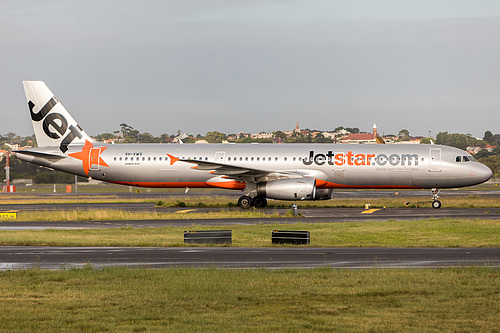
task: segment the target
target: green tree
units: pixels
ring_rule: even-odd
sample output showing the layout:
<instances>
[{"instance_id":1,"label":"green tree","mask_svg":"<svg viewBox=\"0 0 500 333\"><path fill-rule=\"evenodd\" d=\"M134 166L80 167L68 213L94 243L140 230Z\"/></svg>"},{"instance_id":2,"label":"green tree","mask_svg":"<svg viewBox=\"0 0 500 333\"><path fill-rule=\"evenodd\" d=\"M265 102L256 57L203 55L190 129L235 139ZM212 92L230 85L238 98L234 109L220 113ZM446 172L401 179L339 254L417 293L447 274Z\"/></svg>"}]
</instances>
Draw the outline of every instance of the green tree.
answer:
<instances>
[{"instance_id":1,"label":"green tree","mask_svg":"<svg viewBox=\"0 0 500 333\"><path fill-rule=\"evenodd\" d=\"M352 128L346 127L345 130L353 134L356 134L360 132L359 128Z\"/></svg>"},{"instance_id":2,"label":"green tree","mask_svg":"<svg viewBox=\"0 0 500 333\"><path fill-rule=\"evenodd\" d=\"M436 139L436 143L444 145L451 146L464 150L466 149L468 145L467 140L467 136L463 134L460 134L456 133L450 134L447 132L441 132L437 134Z\"/></svg>"},{"instance_id":3,"label":"green tree","mask_svg":"<svg viewBox=\"0 0 500 333\"><path fill-rule=\"evenodd\" d=\"M138 136L138 142L143 143L157 143L161 141L161 139L155 137L149 133L145 132L146 133L140 133Z\"/></svg>"},{"instance_id":4,"label":"green tree","mask_svg":"<svg viewBox=\"0 0 500 333\"><path fill-rule=\"evenodd\" d=\"M491 144L498 145L500 144L500 134L495 134L491 136L489 141Z\"/></svg>"},{"instance_id":5,"label":"green tree","mask_svg":"<svg viewBox=\"0 0 500 333\"><path fill-rule=\"evenodd\" d=\"M409 138L410 134L408 130L407 129L403 129L399 131L398 136L404 140L405 138ZM406 139L405 141L407 141Z\"/></svg>"},{"instance_id":6,"label":"green tree","mask_svg":"<svg viewBox=\"0 0 500 333\"><path fill-rule=\"evenodd\" d=\"M212 131L214 132L207 132L205 136L205 140L210 143L220 143L227 139L227 136L223 133L216 131Z\"/></svg>"},{"instance_id":7,"label":"green tree","mask_svg":"<svg viewBox=\"0 0 500 333\"><path fill-rule=\"evenodd\" d=\"M494 174L493 177L499 177L500 175L500 155L491 155L493 156L484 157L477 160L490 168Z\"/></svg>"},{"instance_id":8,"label":"green tree","mask_svg":"<svg viewBox=\"0 0 500 333\"><path fill-rule=\"evenodd\" d=\"M110 133L103 133L96 136L96 138L97 140L102 141L107 140L114 139L117 137L114 134Z\"/></svg>"},{"instance_id":9,"label":"green tree","mask_svg":"<svg viewBox=\"0 0 500 333\"><path fill-rule=\"evenodd\" d=\"M130 131L134 130L133 129L133 127L128 125L124 123L122 123L118 126L120 126L120 130L123 138L124 138L129 135Z\"/></svg>"},{"instance_id":10,"label":"green tree","mask_svg":"<svg viewBox=\"0 0 500 333\"><path fill-rule=\"evenodd\" d=\"M486 131L484 134L483 139L484 141L489 142L490 142L490 139L492 135L493 135L491 131Z\"/></svg>"},{"instance_id":11,"label":"green tree","mask_svg":"<svg viewBox=\"0 0 500 333\"><path fill-rule=\"evenodd\" d=\"M274 137L279 138L283 140L286 140L287 136L285 133L279 130L278 131L274 131L273 134Z\"/></svg>"},{"instance_id":12,"label":"green tree","mask_svg":"<svg viewBox=\"0 0 500 333\"><path fill-rule=\"evenodd\" d=\"M420 144L432 144L433 140L434 142L433 138L429 137L425 137L427 138L423 138L420 140Z\"/></svg>"},{"instance_id":13,"label":"green tree","mask_svg":"<svg viewBox=\"0 0 500 333\"><path fill-rule=\"evenodd\" d=\"M236 143L251 143L255 141L249 136L245 137L241 135L240 136L236 141Z\"/></svg>"},{"instance_id":14,"label":"green tree","mask_svg":"<svg viewBox=\"0 0 500 333\"><path fill-rule=\"evenodd\" d=\"M314 143L331 143L334 141L330 139L325 137L322 133L320 133L316 135L312 141Z\"/></svg>"}]
</instances>

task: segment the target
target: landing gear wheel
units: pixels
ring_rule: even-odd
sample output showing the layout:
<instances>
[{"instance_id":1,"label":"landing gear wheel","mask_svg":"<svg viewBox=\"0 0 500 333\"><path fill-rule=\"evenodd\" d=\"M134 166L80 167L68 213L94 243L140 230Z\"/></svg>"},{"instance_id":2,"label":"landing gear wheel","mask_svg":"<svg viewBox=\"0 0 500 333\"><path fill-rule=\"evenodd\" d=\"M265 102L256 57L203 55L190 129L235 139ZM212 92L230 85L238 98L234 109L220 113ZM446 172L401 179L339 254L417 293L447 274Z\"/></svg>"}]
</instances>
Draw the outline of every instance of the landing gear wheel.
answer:
<instances>
[{"instance_id":1,"label":"landing gear wheel","mask_svg":"<svg viewBox=\"0 0 500 333\"><path fill-rule=\"evenodd\" d=\"M252 199L252 205L256 207L257 208L265 208L267 205L267 200L265 197L261 196L257 196Z\"/></svg>"},{"instance_id":2,"label":"landing gear wheel","mask_svg":"<svg viewBox=\"0 0 500 333\"><path fill-rule=\"evenodd\" d=\"M441 202L438 200L436 200L432 202L432 207L436 209L439 209L441 206Z\"/></svg>"},{"instance_id":3,"label":"landing gear wheel","mask_svg":"<svg viewBox=\"0 0 500 333\"><path fill-rule=\"evenodd\" d=\"M252 201L251 197L247 196L241 196L238 201L238 206L243 209L247 209L251 207L252 203Z\"/></svg>"}]
</instances>

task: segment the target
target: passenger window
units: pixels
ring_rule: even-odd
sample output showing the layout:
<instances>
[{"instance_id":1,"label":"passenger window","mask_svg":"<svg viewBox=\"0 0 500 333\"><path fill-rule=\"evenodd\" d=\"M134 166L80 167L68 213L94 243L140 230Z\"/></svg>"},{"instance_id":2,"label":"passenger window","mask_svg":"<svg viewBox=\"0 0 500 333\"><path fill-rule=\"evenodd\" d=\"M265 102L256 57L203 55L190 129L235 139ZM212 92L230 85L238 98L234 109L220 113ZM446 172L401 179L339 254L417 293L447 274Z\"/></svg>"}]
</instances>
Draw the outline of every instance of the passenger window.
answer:
<instances>
[{"instance_id":1,"label":"passenger window","mask_svg":"<svg viewBox=\"0 0 500 333\"><path fill-rule=\"evenodd\" d=\"M128 159L128 157L125 157L125 161L129 160Z\"/></svg>"},{"instance_id":2,"label":"passenger window","mask_svg":"<svg viewBox=\"0 0 500 333\"><path fill-rule=\"evenodd\" d=\"M156 161L156 157L153 157L153 160Z\"/></svg>"},{"instance_id":3,"label":"passenger window","mask_svg":"<svg viewBox=\"0 0 500 333\"><path fill-rule=\"evenodd\" d=\"M231 157L228 157L228 161L231 161Z\"/></svg>"},{"instance_id":4,"label":"passenger window","mask_svg":"<svg viewBox=\"0 0 500 333\"><path fill-rule=\"evenodd\" d=\"M139 161L140 158L138 157L136 157L136 161Z\"/></svg>"},{"instance_id":5,"label":"passenger window","mask_svg":"<svg viewBox=\"0 0 500 333\"><path fill-rule=\"evenodd\" d=\"M159 161L162 161L162 157L159 157Z\"/></svg>"},{"instance_id":6,"label":"passenger window","mask_svg":"<svg viewBox=\"0 0 500 333\"><path fill-rule=\"evenodd\" d=\"M118 158L114 157L114 161L118 160L116 159Z\"/></svg>"},{"instance_id":7,"label":"passenger window","mask_svg":"<svg viewBox=\"0 0 500 333\"><path fill-rule=\"evenodd\" d=\"M254 157L251 157L251 161L255 160L254 159Z\"/></svg>"},{"instance_id":8,"label":"passenger window","mask_svg":"<svg viewBox=\"0 0 500 333\"><path fill-rule=\"evenodd\" d=\"M122 161L122 157L119 157L119 161Z\"/></svg>"},{"instance_id":9,"label":"passenger window","mask_svg":"<svg viewBox=\"0 0 500 333\"><path fill-rule=\"evenodd\" d=\"M456 162L461 162L461 156L457 156L456 158Z\"/></svg>"},{"instance_id":10,"label":"passenger window","mask_svg":"<svg viewBox=\"0 0 500 333\"><path fill-rule=\"evenodd\" d=\"M293 157L293 161L296 161L296 157Z\"/></svg>"},{"instance_id":11,"label":"passenger window","mask_svg":"<svg viewBox=\"0 0 500 333\"><path fill-rule=\"evenodd\" d=\"M248 157L245 157L245 161L248 161Z\"/></svg>"},{"instance_id":12,"label":"passenger window","mask_svg":"<svg viewBox=\"0 0 500 333\"><path fill-rule=\"evenodd\" d=\"M278 157L275 157L275 161L278 161Z\"/></svg>"},{"instance_id":13,"label":"passenger window","mask_svg":"<svg viewBox=\"0 0 500 333\"><path fill-rule=\"evenodd\" d=\"M239 159L241 162L243 158L241 157Z\"/></svg>"},{"instance_id":14,"label":"passenger window","mask_svg":"<svg viewBox=\"0 0 500 333\"><path fill-rule=\"evenodd\" d=\"M284 157L284 161L287 161L287 157Z\"/></svg>"},{"instance_id":15,"label":"passenger window","mask_svg":"<svg viewBox=\"0 0 500 333\"><path fill-rule=\"evenodd\" d=\"M258 161L261 159L258 157L255 159Z\"/></svg>"},{"instance_id":16,"label":"passenger window","mask_svg":"<svg viewBox=\"0 0 500 333\"><path fill-rule=\"evenodd\" d=\"M148 161L151 161L151 157L148 157Z\"/></svg>"}]
</instances>

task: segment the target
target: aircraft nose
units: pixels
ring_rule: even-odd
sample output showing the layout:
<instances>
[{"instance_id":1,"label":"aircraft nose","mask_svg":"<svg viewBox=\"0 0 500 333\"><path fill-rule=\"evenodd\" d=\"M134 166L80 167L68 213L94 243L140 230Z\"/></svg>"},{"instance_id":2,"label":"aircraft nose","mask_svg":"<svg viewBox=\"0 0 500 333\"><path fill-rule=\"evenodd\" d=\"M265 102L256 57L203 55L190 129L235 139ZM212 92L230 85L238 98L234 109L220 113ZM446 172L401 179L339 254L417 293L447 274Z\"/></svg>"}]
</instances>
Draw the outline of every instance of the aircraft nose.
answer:
<instances>
[{"instance_id":1,"label":"aircraft nose","mask_svg":"<svg viewBox=\"0 0 500 333\"><path fill-rule=\"evenodd\" d=\"M487 166L483 164L480 164L480 167L477 173L478 178L480 178L481 182L485 182L490 179L493 175L493 173L491 169Z\"/></svg>"}]
</instances>

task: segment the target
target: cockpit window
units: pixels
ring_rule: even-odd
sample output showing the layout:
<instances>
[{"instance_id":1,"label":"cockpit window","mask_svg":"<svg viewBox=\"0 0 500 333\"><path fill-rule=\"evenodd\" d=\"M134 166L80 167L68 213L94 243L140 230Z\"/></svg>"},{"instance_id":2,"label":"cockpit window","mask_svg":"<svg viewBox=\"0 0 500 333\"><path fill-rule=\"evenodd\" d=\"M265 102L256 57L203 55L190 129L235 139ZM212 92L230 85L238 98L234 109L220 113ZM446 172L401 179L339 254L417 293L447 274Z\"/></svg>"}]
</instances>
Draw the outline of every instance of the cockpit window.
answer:
<instances>
[{"instance_id":1,"label":"cockpit window","mask_svg":"<svg viewBox=\"0 0 500 333\"><path fill-rule=\"evenodd\" d=\"M461 162L461 156L456 156L456 162Z\"/></svg>"},{"instance_id":2,"label":"cockpit window","mask_svg":"<svg viewBox=\"0 0 500 333\"><path fill-rule=\"evenodd\" d=\"M472 156L469 156L470 160L474 162L478 162L476 158Z\"/></svg>"},{"instance_id":3,"label":"cockpit window","mask_svg":"<svg viewBox=\"0 0 500 333\"><path fill-rule=\"evenodd\" d=\"M469 162L470 160L471 159L467 156L463 156L463 161L465 162Z\"/></svg>"}]
</instances>

